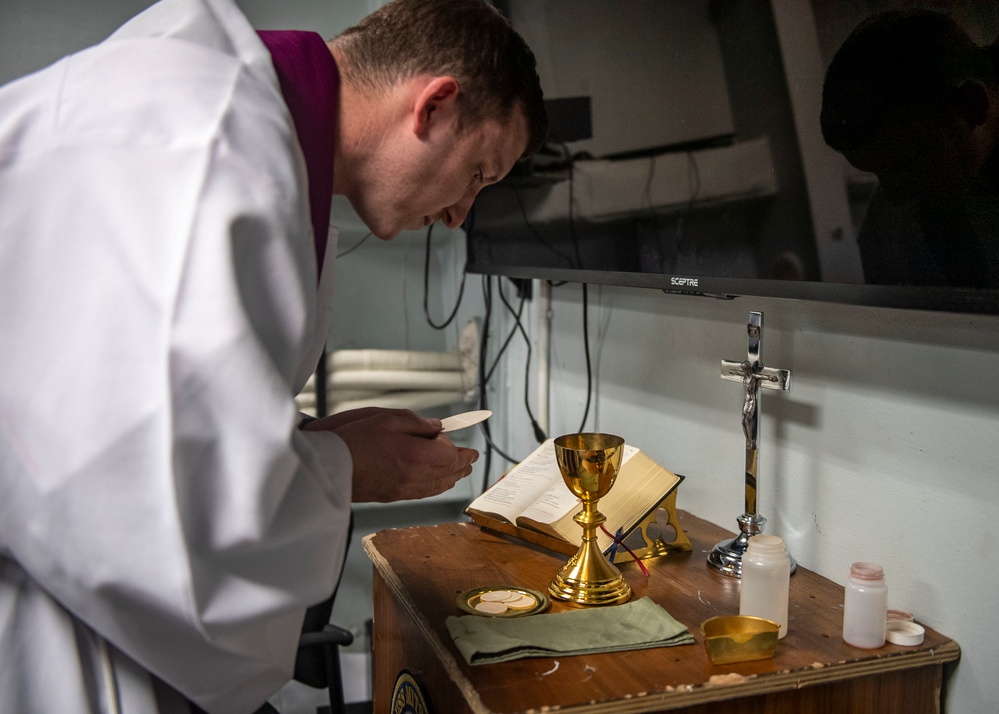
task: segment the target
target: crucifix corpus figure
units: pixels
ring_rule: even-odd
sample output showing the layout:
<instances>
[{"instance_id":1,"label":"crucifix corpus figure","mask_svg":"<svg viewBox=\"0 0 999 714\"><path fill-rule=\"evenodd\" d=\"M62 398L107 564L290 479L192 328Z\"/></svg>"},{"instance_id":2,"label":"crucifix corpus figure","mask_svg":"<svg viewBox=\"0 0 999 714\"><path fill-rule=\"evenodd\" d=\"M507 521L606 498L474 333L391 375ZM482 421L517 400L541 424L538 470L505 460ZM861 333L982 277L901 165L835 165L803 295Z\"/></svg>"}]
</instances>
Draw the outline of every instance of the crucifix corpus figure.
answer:
<instances>
[{"instance_id":1,"label":"crucifix corpus figure","mask_svg":"<svg viewBox=\"0 0 999 714\"><path fill-rule=\"evenodd\" d=\"M745 440L745 511L737 520L740 526L740 533L736 538L720 543L714 547L708 557L709 564L717 570L735 577L741 577L741 562L750 537L762 531L766 521L757 511L758 472L759 464L759 398L761 389L789 391L791 374L789 370L763 366L761 361L763 313L754 311L749 313L748 330L748 355L746 361L738 362L726 360L721 361L721 378L742 383L745 395L742 411L742 423ZM792 572L795 563L792 558Z\"/></svg>"}]
</instances>

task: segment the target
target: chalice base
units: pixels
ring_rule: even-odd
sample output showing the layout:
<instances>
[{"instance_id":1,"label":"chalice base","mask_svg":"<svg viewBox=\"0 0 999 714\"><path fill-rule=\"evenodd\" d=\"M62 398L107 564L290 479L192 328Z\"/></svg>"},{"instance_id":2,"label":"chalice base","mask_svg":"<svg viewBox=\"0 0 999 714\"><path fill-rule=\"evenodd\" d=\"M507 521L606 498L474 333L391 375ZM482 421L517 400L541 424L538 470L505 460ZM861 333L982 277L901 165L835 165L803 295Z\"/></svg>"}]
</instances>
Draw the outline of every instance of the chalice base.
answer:
<instances>
[{"instance_id":1,"label":"chalice base","mask_svg":"<svg viewBox=\"0 0 999 714\"><path fill-rule=\"evenodd\" d=\"M580 549L558 572L548 588L549 595L554 599L578 606L590 606L611 605L625 602L631 598L631 589L617 568L599 550L593 541L583 543Z\"/></svg>"}]
</instances>

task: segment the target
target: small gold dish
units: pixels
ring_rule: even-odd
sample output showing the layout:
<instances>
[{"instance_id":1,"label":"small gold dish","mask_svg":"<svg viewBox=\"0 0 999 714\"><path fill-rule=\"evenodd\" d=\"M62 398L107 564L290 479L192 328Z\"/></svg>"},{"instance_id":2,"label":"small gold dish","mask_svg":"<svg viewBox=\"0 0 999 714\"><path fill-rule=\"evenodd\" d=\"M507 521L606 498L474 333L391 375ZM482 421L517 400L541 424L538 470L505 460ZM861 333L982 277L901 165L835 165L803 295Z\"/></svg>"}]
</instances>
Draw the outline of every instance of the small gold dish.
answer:
<instances>
[{"instance_id":1,"label":"small gold dish","mask_svg":"<svg viewBox=\"0 0 999 714\"><path fill-rule=\"evenodd\" d=\"M736 615L713 617L703 622L700 627L709 659L714 665L727 664L772 658L777 645L779 625L772 621L756 617Z\"/></svg>"},{"instance_id":2,"label":"small gold dish","mask_svg":"<svg viewBox=\"0 0 999 714\"><path fill-rule=\"evenodd\" d=\"M527 616L542 612L549 607L551 601L543 594L535 590L513 586L489 586L475 588L459 595L456 599L457 606L466 613L479 616L507 618ZM499 605L496 609L490 606Z\"/></svg>"}]
</instances>

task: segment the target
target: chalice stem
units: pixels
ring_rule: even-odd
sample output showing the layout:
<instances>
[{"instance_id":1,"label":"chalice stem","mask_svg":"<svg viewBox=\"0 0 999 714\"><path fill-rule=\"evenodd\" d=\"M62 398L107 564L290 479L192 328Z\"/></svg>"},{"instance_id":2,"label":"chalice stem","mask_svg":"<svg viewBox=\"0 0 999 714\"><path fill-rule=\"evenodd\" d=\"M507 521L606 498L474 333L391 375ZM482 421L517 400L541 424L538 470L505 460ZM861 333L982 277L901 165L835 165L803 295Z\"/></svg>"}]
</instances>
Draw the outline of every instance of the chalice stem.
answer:
<instances>
[{"instance_id":1,"label":"chalice stem","mask_svg":"<svg viewBox=\"0 0 999 714\"><path fill-rule=\"evenodd\" d=\"M596 541L598 527L606 521L606 517L598 510L596 501L584 501L582 504L582 510L575 515L573 519L576 522L583 528L584 534L583 540L588 541Z\"/></svg>"},{"instance_id":2,"label":"chalice stem","mask_svg":"<svg viewBox=\"0 0 999 714\"><path fill-rule=\"evenodd\" d=\"M601 552L597 542L597 529L607 518L598 511L595 502L584 502L582 510L573 517L582 528L583 534L579 550L558 573L549 588L549 594L558 599L578 605L604 605L622 602L630 598L631 591L617 567Z\"/></svg>"}]
</instances>

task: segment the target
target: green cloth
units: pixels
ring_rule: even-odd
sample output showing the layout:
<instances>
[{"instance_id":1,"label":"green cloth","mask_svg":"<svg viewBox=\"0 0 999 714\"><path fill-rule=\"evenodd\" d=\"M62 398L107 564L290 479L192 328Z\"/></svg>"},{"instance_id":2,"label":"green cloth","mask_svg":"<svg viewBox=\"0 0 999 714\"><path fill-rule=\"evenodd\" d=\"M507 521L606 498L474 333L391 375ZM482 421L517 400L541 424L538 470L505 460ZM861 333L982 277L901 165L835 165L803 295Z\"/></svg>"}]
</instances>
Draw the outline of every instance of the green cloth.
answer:
<instances>
[{"instance_id":1,"label":"green cloth","mask_svg":"<svg viewBox=\"0 0 999 714\"><path fill-rule=\"evenodd\" d=\"M696 641L687 628L647 597L616 606L605 606L518 618L490 618L472 615L447 617L446 625L458 649L470 665L501 662L530 657L554 657L690 644Z\"/></svg>"}]
</instances>

